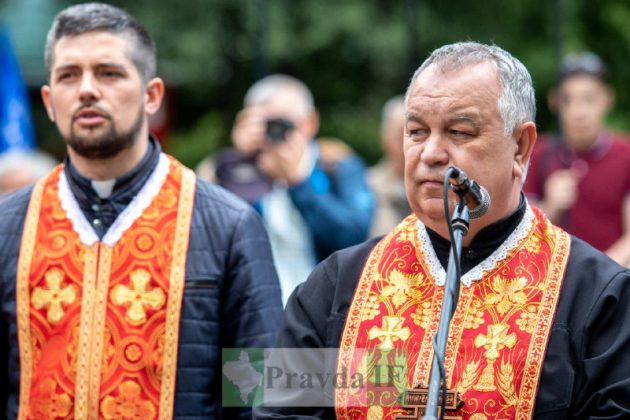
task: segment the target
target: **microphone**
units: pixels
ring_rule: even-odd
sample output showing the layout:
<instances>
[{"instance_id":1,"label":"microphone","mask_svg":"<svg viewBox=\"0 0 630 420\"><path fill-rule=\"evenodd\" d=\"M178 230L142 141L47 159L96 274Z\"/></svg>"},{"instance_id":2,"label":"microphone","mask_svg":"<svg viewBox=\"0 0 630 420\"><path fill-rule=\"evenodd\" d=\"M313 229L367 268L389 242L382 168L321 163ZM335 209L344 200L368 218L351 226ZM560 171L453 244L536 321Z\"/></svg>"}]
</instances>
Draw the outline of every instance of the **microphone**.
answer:
<instances>
[{"instance_id":1,"label":"microphone","mask_svg":"<svg viewBox=\"0 0 630 420\"><path fill-rule=\"evenodd\" d=\"M460 169L454 166L450 166L450 181L451 189L459 195L464 195L466 199L466 203L469 210L469 216L471 219L478 218L484 215L490 207L491 201L490 197L486 189L475 181L471 179Z\"/></svg>"}]
</instances>

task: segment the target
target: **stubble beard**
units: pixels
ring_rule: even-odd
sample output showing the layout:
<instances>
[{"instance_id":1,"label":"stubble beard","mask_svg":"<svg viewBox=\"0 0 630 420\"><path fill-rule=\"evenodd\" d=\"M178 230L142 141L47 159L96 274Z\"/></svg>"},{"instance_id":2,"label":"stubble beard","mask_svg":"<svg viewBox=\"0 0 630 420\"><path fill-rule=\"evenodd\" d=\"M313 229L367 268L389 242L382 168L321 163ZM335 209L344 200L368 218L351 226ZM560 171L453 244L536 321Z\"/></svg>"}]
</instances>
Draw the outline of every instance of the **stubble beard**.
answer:
<instances>
[{"instance_id":1,"label":"stubble beard","mask_svg":"<svg viewBox=\"0 0 630 420\"><path fill-rule=\"evenodd\" d=\"M83 157L89 159L108 159L117 156L120 152L133 146L136 142L139 134L142 128L144 114L141 108L132 126L127 131L121 132L117 129L115 122L108 116L108 126L105 132L101 134L96 133L97 129L89 129L90 134L84 135L77 133L73 121L71 124L69 137L64 138L65 142L74 152Z\"/></svg>"}]
</instances>

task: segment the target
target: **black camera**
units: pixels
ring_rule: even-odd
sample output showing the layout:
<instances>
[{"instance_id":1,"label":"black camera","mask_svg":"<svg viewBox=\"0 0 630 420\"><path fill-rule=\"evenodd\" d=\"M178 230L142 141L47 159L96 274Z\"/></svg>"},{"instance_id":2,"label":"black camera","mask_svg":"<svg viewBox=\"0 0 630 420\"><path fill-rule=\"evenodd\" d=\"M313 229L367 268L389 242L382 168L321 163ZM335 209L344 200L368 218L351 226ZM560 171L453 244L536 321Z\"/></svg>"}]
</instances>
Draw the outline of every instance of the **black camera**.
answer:
<instances>
[{"instance_id":1,"label":"black camera","mask_svg":"<svg viewBox=\"0 0 630 420\"><path fill-rule=\"evenodd\" d=\"M274 143L285 141L288 133L293 130L295 126L293 122L287 119L283 118L273 118L266 121L266 136L269 142Z\"/></svg>"}]
</instances>

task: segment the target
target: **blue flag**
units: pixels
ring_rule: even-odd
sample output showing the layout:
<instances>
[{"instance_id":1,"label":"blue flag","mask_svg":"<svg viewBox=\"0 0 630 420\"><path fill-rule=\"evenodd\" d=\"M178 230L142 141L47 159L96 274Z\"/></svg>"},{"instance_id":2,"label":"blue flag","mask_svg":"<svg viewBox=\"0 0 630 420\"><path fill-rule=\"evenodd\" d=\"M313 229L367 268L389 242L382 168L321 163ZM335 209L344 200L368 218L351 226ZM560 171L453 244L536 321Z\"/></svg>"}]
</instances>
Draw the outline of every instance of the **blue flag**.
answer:
<instances>
[{"instance_id":1,"label":"blue flag","mask_svg":"<svg viewBox=\"0 0 630 420\"><path fill-rule=\"evenodd\" d=\"M0 153L10 150L23 149L33 149L35 145L27 92L22 80L18 62L14 54L6 27L0 24Z\"/></svg>"}]
</instances>

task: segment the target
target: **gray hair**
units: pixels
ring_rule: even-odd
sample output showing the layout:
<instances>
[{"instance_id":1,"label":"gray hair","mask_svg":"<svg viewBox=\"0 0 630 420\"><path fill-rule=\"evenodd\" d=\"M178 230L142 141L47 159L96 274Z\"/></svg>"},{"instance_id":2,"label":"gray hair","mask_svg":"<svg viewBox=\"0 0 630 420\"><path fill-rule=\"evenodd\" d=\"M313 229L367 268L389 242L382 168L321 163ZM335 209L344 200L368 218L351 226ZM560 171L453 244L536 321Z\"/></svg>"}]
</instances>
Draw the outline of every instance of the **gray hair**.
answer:
<instances>
[{"instance_id":1,"label":"gray hair","mask_svg":"<svg viewBox=\"0 0 630 420\"><path fill-rule=\"evenodd\" d=\"M391 98L386 101L382 108L381 115L381 128L383 131L385 127L390 119L393 115L400 107L404 107L405 99L404 95L398 95Z\"/></svg>"},{"instance_id":2,"label":"gray hair","mask_svg":"<svg viewBox=\"0 0 630 420\"><path fill-rule=\"evenodd\" d=\"M435 50L431 54L414 73L405 96L405 101L407 102L413 85L417 78L429 65L434 64L444 71L459 69L468 65L480 63L488 61L494 63L502 89L501 95L498 99L497 106L504 125L504 136L510 136L518 125L527 121L534 121L536 111L535 94L531 76L523 64L508 52L495 45L487 45L474 42L461 42L443 46Z\"/></svg>"},{"instance_id":3,"label":"gray hair","mask_svg":"<svg viewBox=\"0 0 630 420\"><path fill-rule=\"evenodd\" d=\"M104 3L86 3L69 7L57 14L47 35L44 53L44 60L47 71L50 76L54 59L54 46L59 39L68 36L73 36L96 31L104 31L114 34L128 36L131 42L127 51L131 60L137 69L145 83L156 75L156 51L154 42L146 30L139 21L122 9Z\"/></svg>"},{"instance_id":4,"label":"gray hair","mask_svg":"<svg viewBox=\"0 0 630 420\"><path fill-rule=\"evenodd\" d=\"M244 106L260 104L270 100L277 95L288 91L296 93L301 103L304 113L307 114L315 110L314 100L311 92L304 82L294 77L282 74L273 74L261 79L252 85L248 90L244 98Z\"/></svg>"}]
</instances>

